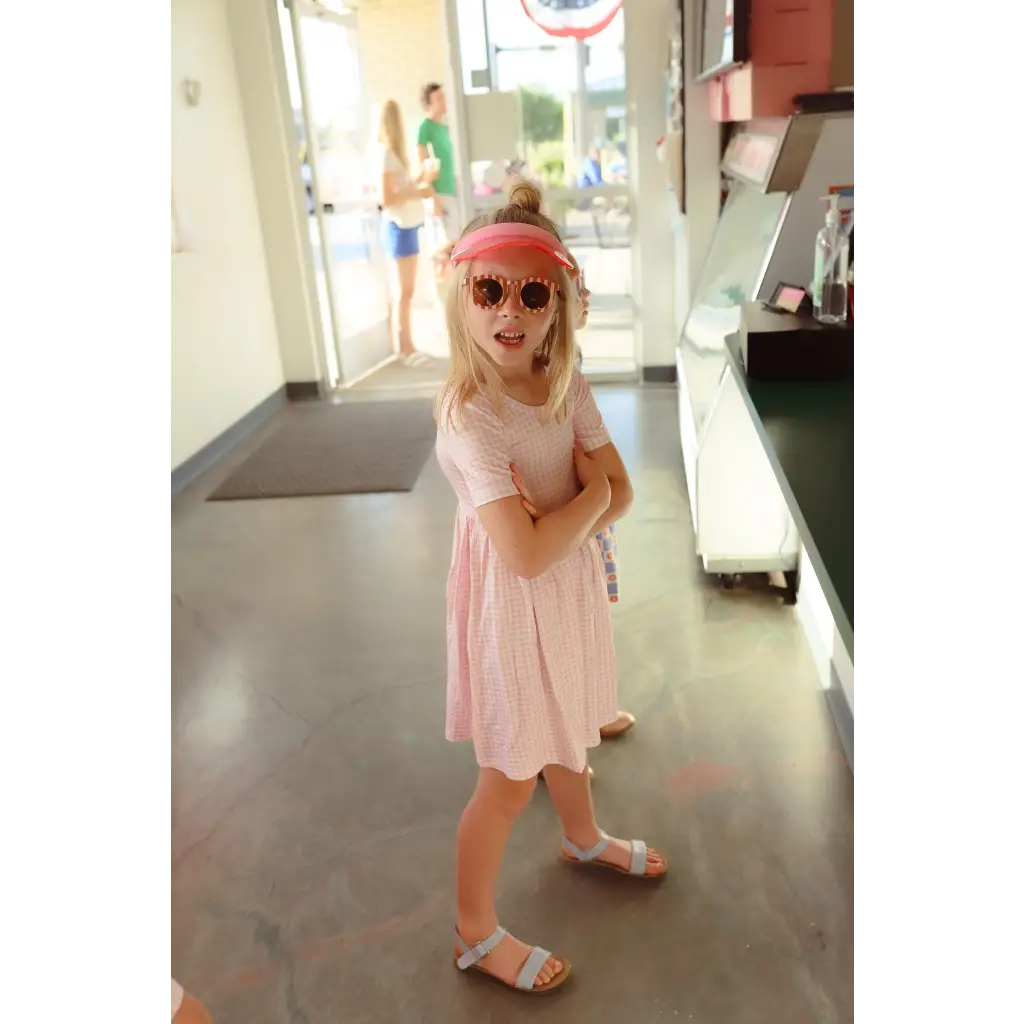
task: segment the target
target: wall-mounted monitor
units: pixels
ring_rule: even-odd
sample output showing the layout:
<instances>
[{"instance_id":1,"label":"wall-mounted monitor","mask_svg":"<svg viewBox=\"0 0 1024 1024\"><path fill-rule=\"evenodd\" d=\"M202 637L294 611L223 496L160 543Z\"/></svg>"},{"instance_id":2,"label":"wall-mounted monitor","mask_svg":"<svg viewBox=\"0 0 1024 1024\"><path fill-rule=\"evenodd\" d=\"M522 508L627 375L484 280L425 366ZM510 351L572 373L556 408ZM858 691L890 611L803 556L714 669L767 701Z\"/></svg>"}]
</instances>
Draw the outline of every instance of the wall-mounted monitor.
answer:
<instances>
[{"instance_id":1,"label":"wall-mounted monitor","mask_svg":"<svg viewBox=\"0 0 1024 1024\"><path fill-rule=\"evenodd\" d=\"M698 38L698 81L709 79L750 60L749 38L750 0L702 0L699 10L701 17Z\"/></svg>"}]
</instances>

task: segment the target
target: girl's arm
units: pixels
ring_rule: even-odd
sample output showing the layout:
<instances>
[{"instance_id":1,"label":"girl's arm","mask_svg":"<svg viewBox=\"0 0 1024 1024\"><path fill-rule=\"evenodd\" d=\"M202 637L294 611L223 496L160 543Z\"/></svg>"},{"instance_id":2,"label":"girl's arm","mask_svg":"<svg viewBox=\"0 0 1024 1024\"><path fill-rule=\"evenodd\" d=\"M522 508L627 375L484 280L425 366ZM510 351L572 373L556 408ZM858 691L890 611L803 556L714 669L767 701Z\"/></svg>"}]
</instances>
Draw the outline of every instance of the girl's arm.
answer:
<instances>
[{"instance_id":1,"label":"girl's arm","mask_svg":"<svg viewBox=\"0 0 1024 1024\"><path fill-rule=\"evenodd\" d=\"M382 173L381 192L384 206L392 206L405 201L430 198L433 194L433 188L428 184L414 185L408 188L400 188L396 185L394 173L386 170Z\"/></svg>"},{"instance_id":2,"label":"girl's arm","mask_svg":"<svg viewBox=\"0 0 1024 1024\"><path fill-rule=\"evenodd\" d=\"M609 481L610 489L610 500L607 508L594 527L594 534L598 533L627 514L633 505L634 493L626 468L614 444L609 443L587 453L590 458L595 461Z\"/></svg>"},{"instance_id":3,"label":"girl's arm","mask_svg":"<svg viewBox=\"0 0 1024 1024\"><path fill-rule=\"evenodd\" d=\"M594 528L594 536L598 535L628 512L632 505L634 496L630 480L624 465L613 444L609 443L588 453L589 457L595 460L609 480L610 490L610 499L608 507L599 519ZM543 518L546 513L535 505L527 487L516 466L511 465L512 479L521 496L523 507L535 522Z\"/></svg>"},{"instance_id":4,"label":"girl's arm","mask_svg":"<svg viewBox=\"0 0 1024 1024\"><path fill-rule=\"evenodd\" d=\"M573 413L573 426L577 441L585 447L591 459L599 466L611 484L611 496L608 508L602 515L595 528L595 533L599 533L627 512L633 503L633 493L628 474L620 456L608 434L590 388L579 368L574 372L575 394Z\"/></svg>"},{"instance_id":5,"label":"girl's arm","mask_svg":"<svg viewBox=\"0 0 1024 1024\"><path fill-rule=\"evenodd\" d=\"M477 514L503 562L516 575L526 579L536 578L567 556L587 540L607 511L611 497L611 485L600 464L577 447L575 454L577 473L583 486L581 493L564 507L535 521L525 509L519 496L506 497L477 508Z\"/></svg>"}]
</instances>

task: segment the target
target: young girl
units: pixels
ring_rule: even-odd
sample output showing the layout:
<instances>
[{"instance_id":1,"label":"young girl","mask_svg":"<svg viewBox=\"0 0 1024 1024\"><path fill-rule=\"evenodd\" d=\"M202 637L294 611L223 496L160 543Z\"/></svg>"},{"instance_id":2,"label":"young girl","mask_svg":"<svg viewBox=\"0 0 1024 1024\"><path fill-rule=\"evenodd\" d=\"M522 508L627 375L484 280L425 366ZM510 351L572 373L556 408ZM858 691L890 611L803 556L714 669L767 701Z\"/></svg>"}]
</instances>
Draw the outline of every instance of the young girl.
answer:
<instances>
[{"instance_id":1,"label":"young girl","mask_svg":"<svg viewBox=\"0 0 1024 1024\"><path fill-rule=\"evenodd\" d=\"M534 993L554 991L569 977L570 960L520 942L499 926L495 908L497 873L512 824L530 800L542 769L562 824L562 855L568 862L605 868L647 879L661 878L667 867L664 857L641 842L612 839L598 828L591 799L586 750L599 744L601 727L617 718L616 677L609 604L597 534L627 511L633 497L628 475L606 431L590 390L576 366L574 331L578 300L566 269L572 265L553 224L540 213L540 195L531 185L519 184L505 207L471 224L453 250L454 272L446 309L451 345L451 370L438 402L438 459L459 500L447 594L448 682L446 738L473 742L480 767L478 783L459 825L457 856L458 912L454 953L459 969L477 968L505 984ZM534 498L530 514L513 478L514 471Z\"/></svg>"},{"instance_id":2,"label":"young girl","mask_svg":"<svg viewBox=\"0 0 1024 1024\"><path fill-rule=\"evenodd\" d=\"M617 603L619 598L619 587L617 567L617 542L614 523L610 523L597 537L601 546L606 576L608 598L611 603ZM584 328L588 321L590 291L586 287L582 271L571 251L568 255L572 265L569 272L575 286L579 300L578 312L575 324L576 330ZM631 713L620 709L615 720L601 728L601 735L604 739L620 737L635 725L636 719ZM582 351L578 351L577 368L582 372ZM522 494L528 501L528 493Z\"/></svg>"},{"instance_id":3,"label":"young girl","mask_svg":"<svg viewBox=\"0 0 1024 1024\"><path fill-rule=\"evenodd\" d=\"M613 523L597 536L602 549L609 602L617 603L619 590L616 561L617 547ZM575 330L585 327L589 310L589 290L585 288L578 264L572 253L567 250L567 255L572 265L568 272L575 286L578 299ZM439 295L443 300L447 292L453 272L452 256L455 246L453 241L444 247L434 256L436 282ZM602 739L617 738L632 728L636 720L629 711L619 710L615 719L599 729ZM518 474L513 471L512 478L525 502L524 506L531 514L535 514L528 490ZM582 370L582 353L578 353L576 366ZM593 780L593 769L588 767L588 772Z\"/></svg>"},{"instance_id":4,"label":"young girl","mask_svg":"<svg viewBox=\"0 0 1024 1024\"><path fill-rule=\"evenodd\" d=\"M608 598L611 603L617 603L619 596L619 587L617 567L617 541L614 522L596 535L602 552ZM575 331L585 328L588 319L590 291L586 287L581 269L574 255L567 249L567 255L572 265L568 270L570 278L575 287L578 300L575 322ZM635 725L636 719L631 713L620 709L614 721L602 726L600 732L602 740L616 738L627 732ZM520 476L514 472L513 479L526 502L525 508L533 514L533 508L528 491ZM582 351L577 347L576 368L582 372ZM592 767L587 769L592 780L594 776Z\"/></svg>"}]
</instances>

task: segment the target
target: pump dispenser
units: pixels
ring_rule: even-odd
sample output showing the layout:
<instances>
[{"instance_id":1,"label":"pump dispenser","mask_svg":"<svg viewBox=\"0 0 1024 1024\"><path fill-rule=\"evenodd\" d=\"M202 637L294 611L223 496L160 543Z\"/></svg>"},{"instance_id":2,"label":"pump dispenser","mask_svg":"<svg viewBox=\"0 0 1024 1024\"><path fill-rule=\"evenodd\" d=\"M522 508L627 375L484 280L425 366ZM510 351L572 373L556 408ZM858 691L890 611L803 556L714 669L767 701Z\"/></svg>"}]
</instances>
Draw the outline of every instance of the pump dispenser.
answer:
<instances>
[{"instance_id":1,"label":"pump dispenser","mask_svg":"<svg viewBox=\"0 0 1024 1024\"><path fill-rule=\"evenodd\" d=\"M842 226L838 203L840 195L832 194L821 199L830 204L826 214L825 225L816 236L814 259L814 276L812 286L813 315L820 322L830 324L846 322L847 314L847 285L849 240Z\"/></svg>"}]
</instances>

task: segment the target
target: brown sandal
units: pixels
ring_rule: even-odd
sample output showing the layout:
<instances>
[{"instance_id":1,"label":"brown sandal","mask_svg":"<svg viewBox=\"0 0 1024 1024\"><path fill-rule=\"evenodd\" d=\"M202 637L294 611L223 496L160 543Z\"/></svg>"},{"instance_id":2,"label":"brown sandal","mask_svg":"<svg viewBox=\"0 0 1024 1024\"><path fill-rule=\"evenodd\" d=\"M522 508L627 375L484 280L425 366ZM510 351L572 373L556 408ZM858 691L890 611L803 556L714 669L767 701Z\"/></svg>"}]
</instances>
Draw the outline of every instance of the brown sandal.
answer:
<instances>
[{"instance_id":1,"label":"brown sandal","mask_svg":"<svg viewBox=\"0 0 1024 1024\"><path fill-rule=\"evenodd\" d=\"M495 949L508 933L500 926L487 938L470 946L462 938L456 929L455 935L457 947L463 954L455 959L456 966L463 971L474 968L503 985L531 994L547 994L560 987L567 979L571 971L571 961L560 956L553 957L562 963L562 968L550 981L539 986L534 985L541 970L552 954L538 946L534 946L523 964L513 986L481 966L481 962Z\"/></svg>"}]
</instances>

